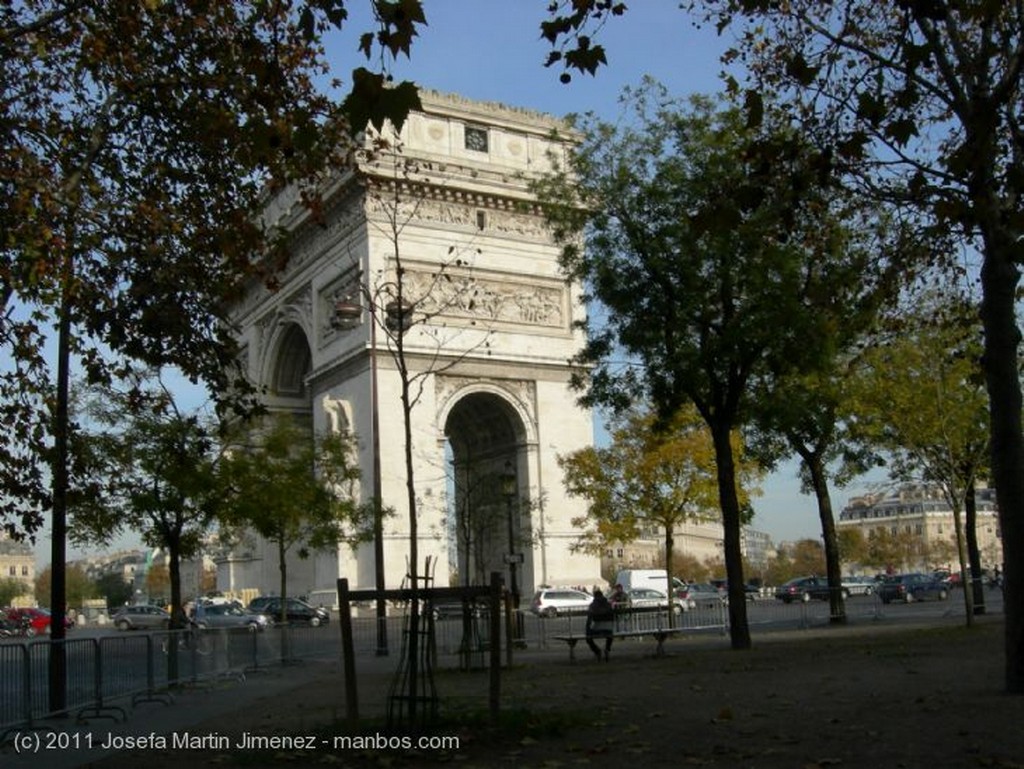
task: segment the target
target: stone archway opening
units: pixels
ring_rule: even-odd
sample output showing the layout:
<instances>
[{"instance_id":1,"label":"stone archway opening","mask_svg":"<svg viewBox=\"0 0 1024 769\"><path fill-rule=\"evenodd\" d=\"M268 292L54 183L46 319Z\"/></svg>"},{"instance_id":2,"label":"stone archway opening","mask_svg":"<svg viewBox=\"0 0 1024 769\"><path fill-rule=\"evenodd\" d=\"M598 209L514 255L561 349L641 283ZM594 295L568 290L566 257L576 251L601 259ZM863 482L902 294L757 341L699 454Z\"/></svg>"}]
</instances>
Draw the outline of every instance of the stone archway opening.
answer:
<instances>
[{"instance_id":1,"label":"stone archway opening","mask_svg":"<svg viewBox=\"0 0 1024 769\"><path fill-rule=\"evenodd\" d=\"M311 397L308 385L308 380L312 370L312 355L309 343L303 330L296 324L290 324L280 333L275 349L267 382L269 394L275 401L274 406L283 407L287 404L295 411L311 412Z\"/></svg>"},{"instance_id":2,"label":"stone archway opening","mask_svg":"<svg viewBox=\"0 0 1024 769\"><path fill-rule=\"evenodd\" d=\"M449 499L448 514L450 550L449 564L453 581L461 585L486 584L492 571L504 573L507 585L514 585L523 595L532 590L532 546L533 534L529 507L520 491L528 486L523 475L521 457L526 432L519 415L509 402L497 394L486 392L474 392L461 397L449 412L444 429L447 441L446 454L449 464ZM514 476L513 486L509 488L510 474Z\"/></svg>"}]
</instances>

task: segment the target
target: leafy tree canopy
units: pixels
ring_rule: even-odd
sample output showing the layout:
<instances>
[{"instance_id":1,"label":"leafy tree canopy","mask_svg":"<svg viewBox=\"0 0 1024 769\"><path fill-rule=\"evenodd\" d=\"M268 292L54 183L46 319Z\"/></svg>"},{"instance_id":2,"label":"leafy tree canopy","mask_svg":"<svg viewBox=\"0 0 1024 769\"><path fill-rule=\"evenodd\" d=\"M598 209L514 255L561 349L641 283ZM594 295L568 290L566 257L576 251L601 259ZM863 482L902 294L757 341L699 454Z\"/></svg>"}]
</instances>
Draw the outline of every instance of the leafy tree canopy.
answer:
<instances>
[{"instance_id":1,"label":"leafy tree canopy","mask_svg":"<svg viewBox=\"0 0 1024 769\"><path fill-rule=\"evenodd\" d=\"M221 521L236 537L248 527L276 546L279 561L281 597L287 594L287 559L292 552L305 559L312 551L323 550L344 543L353 547L372 538L374 503L360 505L355 502L355 486L361 476L353 453L353 436L346 433L331 433L314 437L288 415L276 415L263 421L258 429L247 429L232 440L220 474L223 496L219 512Z\"/></svg>"},{"instance_id":2,"label":"leafy tree canopy","mask_svg":"<svg viewBox=\"0 0 1024 769\"><path fill-rule=\"evenodd\" d=\"M589 503L587 516L572 521L581 531L579 546L589 552L602 553L611 543L634 541L645 529L662 528L670 537L671 531L687 521L720 520L714 447L706 425L691 406L680 410L663 431L656 430L656 416L652 413L633 410L618 417L613 424L610 446L603 448L589 447L560 458L559 463L565 474L565 482L570 495L584 497ZM757 491L756 484L760 474L756 464L745 463L742 468L741 501L749 510L749 496ZM742 456L742 442L738 434L733 434L737 456Z\"/></svg>"}]
</instances>

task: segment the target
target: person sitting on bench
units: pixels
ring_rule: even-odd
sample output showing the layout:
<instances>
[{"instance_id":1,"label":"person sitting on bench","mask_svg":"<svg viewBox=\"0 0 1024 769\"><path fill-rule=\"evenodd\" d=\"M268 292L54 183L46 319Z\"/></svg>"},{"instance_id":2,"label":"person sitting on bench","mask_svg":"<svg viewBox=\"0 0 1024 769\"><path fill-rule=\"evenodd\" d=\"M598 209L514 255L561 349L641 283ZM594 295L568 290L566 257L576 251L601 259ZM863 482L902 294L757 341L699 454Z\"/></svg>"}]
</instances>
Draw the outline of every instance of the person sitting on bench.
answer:
<instances>
[{"instance_id":1,"label":"person sitting on bench","mask_svg":"<svg viewBox=\"0 0 1024 769\"><path fill-rule=\"evenodd\" d=\"M587 611L586 630L586 642L599 661L603 656L594 638L604 637L604 644L603 659L608 661L613 641L614 625L614 611L612 606L600 589L594 589L593 599Z\"/></svg>"}]
</instances>

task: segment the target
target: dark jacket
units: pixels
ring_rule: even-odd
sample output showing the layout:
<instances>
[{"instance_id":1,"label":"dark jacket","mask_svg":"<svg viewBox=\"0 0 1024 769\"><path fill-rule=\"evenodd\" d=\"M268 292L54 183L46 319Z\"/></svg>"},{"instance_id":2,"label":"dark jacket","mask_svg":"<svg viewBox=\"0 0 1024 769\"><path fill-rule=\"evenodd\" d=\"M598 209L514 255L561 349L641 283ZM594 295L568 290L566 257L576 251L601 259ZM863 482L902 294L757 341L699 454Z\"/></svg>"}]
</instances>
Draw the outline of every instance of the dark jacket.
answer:
<instances>
[{"instance_id":1,"label":"dark jacket","mask_svg":"<svg viewBox=\"0 0 1024 769\"><path fill-rule=\"evenodd\" d=\"M588 608L586 624L586 635L611 635L614 631L614 610L611 604L605 596L602 594L595 597Z\"/></svg>"}]
</instances>

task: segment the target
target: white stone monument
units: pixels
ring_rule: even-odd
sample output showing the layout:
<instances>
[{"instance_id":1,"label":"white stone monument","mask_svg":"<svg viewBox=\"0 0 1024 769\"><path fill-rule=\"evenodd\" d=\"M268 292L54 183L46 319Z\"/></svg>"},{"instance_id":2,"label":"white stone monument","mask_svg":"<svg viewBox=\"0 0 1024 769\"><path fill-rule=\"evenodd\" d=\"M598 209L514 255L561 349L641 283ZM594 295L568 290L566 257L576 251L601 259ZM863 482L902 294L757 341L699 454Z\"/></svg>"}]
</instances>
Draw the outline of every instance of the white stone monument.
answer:
<instances>
[{"instance_id":1,"label":"white stone monument","mask_svg":"<svg viewBox=\"0 0 1024 769\"><path fill-rule=\"evenodd\" d=\"M385 135L389 147L361 159L356 170L334 183L319 223L304 214L287 223L294 235L292 257L278 290L255 289L236 310L248 374L265 392L269 409L307 417L315 431L352 429L358 438L362 499L371 500L379 483L381 503L396 513L383 522L382 552L385 587L400 587L408 570L409 525L403 378L411 397L411 452L418 527L419 573L430 555L436 585L485 583L493 570L515 579L525 608L537 585L591 585L599 582L599 559L570 551L577 534L570 521L586 511L581 500L567 498L557 457L593 443L592 414L578 405L569 385L569 360L584 341L573 323L583 317L579 288L559 275L558 251L531 199L526 179L550 167L550 153L562 154L566 146L552 134L562 123L538 113L426 91L422 111L410 115L399 136ZM348 547L289 563L289 592L295 596L334 588L337 577L347 577L352 589L375 587L375 545L371 542L353 553ZM221 563L233 586L276 593L278 567L273 549L258 541ZM398 281L411 325L403 333L386 319L397 320Z\"/></svg>"}]
</instances>

